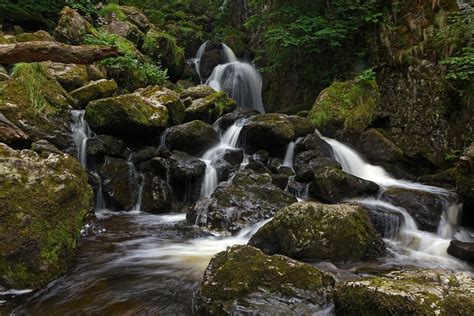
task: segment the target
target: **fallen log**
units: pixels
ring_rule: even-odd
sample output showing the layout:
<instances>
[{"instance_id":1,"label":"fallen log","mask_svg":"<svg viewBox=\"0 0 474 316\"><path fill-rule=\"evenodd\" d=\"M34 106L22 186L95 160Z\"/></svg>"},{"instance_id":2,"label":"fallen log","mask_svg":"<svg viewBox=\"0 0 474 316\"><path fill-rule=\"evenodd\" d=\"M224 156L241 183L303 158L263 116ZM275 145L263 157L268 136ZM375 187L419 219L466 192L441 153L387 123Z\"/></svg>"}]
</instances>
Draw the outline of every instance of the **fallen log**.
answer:
<instances>
[{"instance_id":1,"label":"fallen log","mask_svg":"<svg viewBox=\"0 0 474 316\"><path fill-rule=\"evenodd\" d=\"M62 63L83 64L91 64L97 61L108 58L115 57L122 55L118 50L118 48L113 46L103 46L89 45L73 46L57 42L35 41L0 45L0 64L13 64L23 62L29 63L34 62L49 61Z\"/></svg>"}]
</instances>

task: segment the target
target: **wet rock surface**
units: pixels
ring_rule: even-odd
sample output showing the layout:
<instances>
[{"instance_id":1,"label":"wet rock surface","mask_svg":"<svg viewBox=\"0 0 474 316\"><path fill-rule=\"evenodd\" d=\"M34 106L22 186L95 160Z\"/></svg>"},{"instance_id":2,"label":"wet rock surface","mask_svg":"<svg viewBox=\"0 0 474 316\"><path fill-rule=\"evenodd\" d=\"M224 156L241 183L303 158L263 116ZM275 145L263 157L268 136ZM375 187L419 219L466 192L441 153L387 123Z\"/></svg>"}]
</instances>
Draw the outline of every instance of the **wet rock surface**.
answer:
<instances>
[{"instance_id":1,"label":"wet rock surface","mask_svg":"<svg viewBox=\"0 0 474 316\"><path fill-rule=\"evenodd\" d=\"M196 120L191 122L172 127L167 130L166 143L171 150L176 150L185 151L192 155L196 155L203 152L219 142L218 134L215 131L210 125L202 121Z\"/></svg>"}]
</instances>

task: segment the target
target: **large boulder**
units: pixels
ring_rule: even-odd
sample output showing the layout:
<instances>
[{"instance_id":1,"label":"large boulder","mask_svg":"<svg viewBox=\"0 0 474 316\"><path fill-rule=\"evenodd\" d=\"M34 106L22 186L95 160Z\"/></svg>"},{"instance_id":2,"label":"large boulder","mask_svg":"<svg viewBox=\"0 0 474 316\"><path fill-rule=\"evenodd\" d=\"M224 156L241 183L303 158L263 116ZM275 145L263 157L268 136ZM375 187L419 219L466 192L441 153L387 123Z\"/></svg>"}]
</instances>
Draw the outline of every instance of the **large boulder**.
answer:
<instances>
[{"instance_id":1,"label":"large boulder","mask_svg":"<svg viewBox=\"0 0 474 316\"><path fill-rule=\"evenodd\" d=\"M474 280L467 274L436 270L410 270L391 272L381 276L364 278L340 283L334 292L336 315L468 315L472 315L474 311Z\"/></svg>"},{"instance_id":2,"label":"large boulder","mask_svg":"<svg viewBox=\"0 0 474 316\"><path fill-rule=\"evenodd\" d=\"M371 162L383 162L394 163L399 162L403 157L403 151L387 137L385 136L383 131L375 129L371 129L364 132L361 136L360 141L360 146L363 152Z\"/></svg>"},{"instance_id":3,"label":"large boulder","mask_svg":"<svg viewBox=\"0 0 474 316\"><path fill-rule=\"evenodd\" d=\"M117 211L131 210L134 206L134 183L131 175L130 168L126 161L118 158L106 157L104 162L99 171L102 181L102 189L107 207Z\"/></svg>"},{"instance_id":4,"label":"large boulder","mask_svg":"<svg viewBox=\"0 0 474 316\"><path fill-rule=\"evenodd\" d=\"M105 156L120 157L125 149L125 143L120 139L107 135L98 135L91 138L87 139L87 155L94 157L101 158Z\"/></svg>"},{"instance_id":5,"label":"large boulder","mask_svg":"<svg viewBox=\"0 0 474 316\"><path fill-rule=\"evenodd\" d=\"M162 105L150 102L138 94L130 94L97 100L90 102L86 108L85 117L91 127L95 132L116 135L141 135L153 136L163 130L168 125L168 111L166 107Z\"/></svg>"},{"instance_id":6,"label":"large boulder","mask_svg":"<svg viewBox=\"0 0 474 316\"><path fill-rule=\"evenodd\" d=\"M111 97L115 93L117 89L117 84L114 79L110 80L102 79L101 80L93 81L77 89L70 92L71 97L72 97L78 102L77 106L84 107L91 101Z\"/></svg>"},{"instance_id":7,"label":"large boulder","mask_svg":"<svg viewBox=\"0 0 474 316\"><path fill-rule=\"evenodd\" d=\"M197 85L199 86L194 86L184 90L179 95L181 99L191 98L191 100L201 99L206 97L217 92L216 90L211 87L207 85Z\"/></svg>"},{"instance_id":8,"label":"large boulder","mask_svg":"<svg viewBox=\"0 0 474 316\"><path fill-rule=\"evenodd\" d=\"M242 228L269 218L282 208L296 202L296 198L273 184L271 176L267 174L258 174L248 169L237 172L230 184L219 186L209 199L200 200L190 211L187 215L187 219L191 223L213 230L227 231L233 233L237 232Z\"/></svg>"},{"instance_id":9,"label":"large boulder","mask_svg":"<svg viewBox=\"0 0 474 316\"><path fill-rule=\"evenodd\" d=\"M310 185L309 192L311 196L329 203L337 203L351 198L375 195L379 190L378 185L373 182L362 179L347 173L339 169L337 165L325 165L313 171L313 180Z\"/></svg>"},{"instance_id":10,"label":"large boulder","mask_svg":"<svg viewBox=\"0 0 474 316\"><path fill-rule=\"evenodd\" d=\"M225 92L216 92L203 98L194 100L190 106L186 108L186 112L185 121L200 120L210 123L212 123L220 117L233 111L237 108L237 104L234 100L229 98Z\"/></svg>"},{"instance_id":11,"label":"large boulder","mask_svg":"<svg viewBox=\"0 0 474 316\"><path fill-rule=\"evenodd\" d=\"M165 180L160 177L148 172L143 175L143 190L141 202L141 210L151 213L160 213L169 212L170 210L172 200L172 196L170 188Z\"/></svg>"},{"instance_id":12,"label":"large boulder","mask_svg":"<svg viewBox=\"0 0 474 316\"><path fill-rule=\"evenodd\" d=\"M41 63L46 67L48 74L55 78L67 91L71 91L79 88L85 85L92 80L99 80L105 78L105 74L95 66L91 65L85 65L69 64L46 62Z\"/></svg>"},{"instance_id":13,"label":"large boulder","mask_svg":"<svg viewBox=\"0 0 474 316\"><path fill-rule=\"evenodd\" d=\"M209 40L211 41L207 41L206 46L200 61L199 66L199 72L201 77L203 81L207 80L210 76L213 70L217 65L225 63L223 49L224 49L223 44L215 41Z\"/></svg>"},{"instance_id":14,"label":"large boulder","mask_svg":"<svg viewBox=\"0 0 474 316\"><path fill-rule=\"evenodd\" d=\"M340 262L351 261L358 261L366 259L372 259L384 253L384 244L380 237L375 230L367 213L361 206L349 204L327 205L310 202L301 202L289 206L278 212L272 220L261 228L250 240L249 244L260 249L267 254L282 254L293 258L313 261L318 260L328 260Z\"/></svg>"},{"instance_id":15,"label":"large boulder","mask_svg":"<svg viewBox=\"0 0 474 316\"><path fill-rule=\"evenodd\" d=\"M196 155L203 152L219 142L219 138L217 132L208 124L200 120L197 120L172 127L167 130L166 139L166 143L170 150L177 150L184 151L192 155Z\"/></svg>"},{"instance_id":16,"label":"large boulder","mask_svg":"<svg viewBox=\"0 0 474 316\"><path fill-rule=\"evenodd\" d=\"M331 292L335 282L333 277L308 264L296 261L283 256L267 256L257 249L249 246L234 246L224 251L219 253L213 257L205 272L199 289L196 295L196 306L199 313L212 315L237 314L258 314L273 315L314 314L331 302Z\"/></svg>"},{"instance_id":17,"label":"large boulder","mask_svg":"<svg viewBox=\"0 0 474 316\"><path fill-rule=\"evenodd\" d=\"M403 208L415 219L419 229L434 232L436 231L443 211L443 198L430 192L400 188L391 188L383 192L381 199Z\"/></svg>"},{"instance_id":18,"label":"large boulder","mask_svg":"<svg viewBox=\"0 0 474 316\"><path fill-rule=\"evenodd\" d=\"M109 33L115 34L127 39L128 40L133 43L136 47L140 47L143 43L145 35L136 25L128 21L119 21L115 20L105 25L100 28Z\"/></svg>"},{"instance_id":19,"label":"large boulder","mask_svg":"<svg viewBox=\"0 0 474 316\"><path fill-rule=\"evenodd\" d=\"M127 20L131 22L137 26L141 31L146 32L148 31L150 27L150 23L146 15L141 11L135 7L131 6L122 6L120 7L121 11L125 14Z\"/></svg>"},{"instance_id":20,"label":"large boulder","mask_svg":"<svg viewBox=\"0 0 474 316\"><path fill-rule=\"evenodd\" d=\"M55 40L54 39L48 32L42 30L31 33L22 33L18 34L15 36L16 42L22 42L41 41L51 42Z\"/></svg>"},{"instance_id":21,"label":"large boulder","mask_svg":"<svg viewBox=\"0 0 474 316\"><path fill-rule=\"evenodd\" d=\"M77 12L69 7L65 6L60 13L60 18L57 26L54 32L54 36L58 41L73 45L78 45L82 43L84 36L94 31L93 26L84 18Z\"/></svg>"},{"instance_id":22,"label":"large boulder","mask_svg":"<svg viewBox=\"0 0 474 316\"><path fill-rule=\"evenodd\" d=\"M162 66L168 69L168 74L172 80L178 80L184 70L185 64L184 50L177 45L175 38L168 34L155 29L152 29L146 34L142 50L145 54L155 59L160 60Z\"/></svg>"},{"instance_id":23,"label":"large boulder","mask_svg":"<svg viewBox=\"0 0 474 316\"><path fill-rule=\"evenodd\" d=\"M466 261L472 264L474 264L474 243L470 242L464 242L456 240L452 240L447 250L448 254L449 254L455 257Z\"/></svg>"},{"instance_id":24,"label":"large boulder","mask_svg":"<svg viewBox=\"0 0 474 316\"><path fill-rule=\"evenodd\" d=\"M0 144L0 188L0 216L2 224L0 228L0 285L15 288L40 288L66 270L72 261L84 219L92 207L93 193L87 182L87 175L77 160L66 154L45 153L41 155L29 150L15 151L4 144Z\"/></svg>"},{"instance_id":25,"label":"large boulder","mask_svg":"<svg viewBox=\"0 0 474 316\"><path fill-rule=\"evenodd\" d=\"M150 86L143 89L138 90L137 92L151 102L154 102L164 106L168 109L169 117L169 122L174 125L182 123L185 117L185 107L178 94L175 92L167 88L158 86Z\"/></svg>"},{"instance_id":26,"label":"large boulder","mask_svg":"<svg viewBox=\"0 0 474 316\"><path fill-rule=\"evenodd\" d=\"M173 189L173 193L178 200L186 202L192 202L198 200L200 196L201 188L203 179L206 169L206 164L199 159L188 155L186 152L174 151L169 158L168 174L169 176L169 183Z\"/></svg>"}]
</instances>

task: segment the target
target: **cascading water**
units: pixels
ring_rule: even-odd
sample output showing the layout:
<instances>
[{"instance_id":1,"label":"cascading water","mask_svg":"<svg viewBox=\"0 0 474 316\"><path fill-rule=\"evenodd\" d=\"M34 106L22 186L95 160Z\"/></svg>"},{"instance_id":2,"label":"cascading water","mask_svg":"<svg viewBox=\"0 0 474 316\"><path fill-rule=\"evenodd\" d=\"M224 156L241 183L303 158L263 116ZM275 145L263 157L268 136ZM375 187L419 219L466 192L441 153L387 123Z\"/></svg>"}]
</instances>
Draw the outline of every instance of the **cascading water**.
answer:
<instances>
[{"instance_id":1,"label":"cascading water","mask_svg":"<svg viewBox=\"0 0 474 316\"><path fill-rule=\"evenodd\" d=\"M143 192L144 182L144 175L136 170L135 166L133 162L133 155L132 153L127 161L127 164L129 168L130 176L135 186L134 199L134 205L132 211L133 212L141 213L141 204Z\"/></svg>"},{"instance_id":2,"label":"cascading water","mask_svg":"<svg viewBox=\"0 0 474 316\"><path fill-rule=\"evenodd\" d=\"M210 197L213 192L218 185L218 181L217 170L213 165L216 161L222 157L226 150L232 149L236 149L238 142L240 133L246 121L245 119L240 119L235 122L232 126L228 128L222 136L219 144L205 152L201 158L206 164L206 170L205 175L201 189L201 197L204 198Z\"/></svg>"},{"instance_id":3,"label":"cascading water","mask_svg":"<svg viewBox=\"0 0 474 316\"><path fill-rule=\"evenodd\" d=\"M294 152L296 144L297 144L302 141L303 138L301 137L294 141L290 142L287 148L285 155L284 160L282 165L293 169L293 164Z\"/></svg>"},{"instance_id":4,"label":"cascading water","mask_svg":"<svg viewBox=\"0 0 474 316\"><path fill-rule=\"evenodd\" d=\"M77 157L83 167L87 168L87 141L92 135L91 131L87 123L84 118L85 110L72 110L72 116L73 122L71 127L73 136L73 139L77 149Z\"/></svg>"},{"instance_id":5,"label":"cascading water","mask_svg":"<svg viewBox=\"0 0 474 316\"><path fill-rule=\"evenodd\" d=\"M457 201L454 193L444 189L412 182L393 178L381 167L369 164L353 149L333 139L322 137L333 149L335 158L341 165L343 170L358 177L377 183L382 191L389 187L396 187L427 192L438 196L443 203L443 214L436 234L419 230L414 219L406 210L379 199L365 199L353 200L369 207L381 208L401 215L403 219L397 234L393 234L385 240L391 249L396 260L404 264L408 263L432 267L465 268L465 264L447 254L447 249L452 238L468 241L473 240L468 232L457 227L457 220L462 207Z\"/></svg>"},{"instance_id":6,"label":"cascading water","mask_svg":"<svg viewBox=\"0 0 474 316\"><path fill-rule=\"evenodd\" d=\"M190 66L195 70L198 75L200 79L200 82L203 83L200 71L200 65L201 59L206 49L208 41L205 41L199 48L197 52L195 57L190 59L187 61Z\"/></svg>"}]
</instances>

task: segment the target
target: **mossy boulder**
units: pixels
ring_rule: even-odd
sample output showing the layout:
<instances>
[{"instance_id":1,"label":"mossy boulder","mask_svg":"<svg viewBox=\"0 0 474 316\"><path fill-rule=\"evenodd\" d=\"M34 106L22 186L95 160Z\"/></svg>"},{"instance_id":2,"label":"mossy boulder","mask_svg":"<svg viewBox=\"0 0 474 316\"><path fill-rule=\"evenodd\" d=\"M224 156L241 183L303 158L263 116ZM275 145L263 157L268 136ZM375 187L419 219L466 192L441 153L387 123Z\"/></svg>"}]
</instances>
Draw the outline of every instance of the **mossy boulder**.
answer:
<instances>
[{"instance_id":1,"label":"mossy boulder","mask_svg":"<svg viewBox=\"0 0 474 316\"><path fill-rule=\"evenodd\" d=\"M94 66L90 65L64 64L60 63L45 62L41 64L46 67L48 74L56 79L67 91L71 91L79 88L87 84L89 81L94 80L104 79L106 75Z\"/></svg>"},{"instance_id":2,"label":"mossy boulder","mask_svg":"<svg viewBox=\"0 0 474 316\"><path fill-rule=\"evenodd\" d=\"M145 35L136 25L128 21L111 21L110 23L105 25L100 28L107 32L118 35L128 40L133 43L137 47L139 47L143 44Z\"/></svg>"},{"instance_id":3,"label":"mossy boulder","mask_svg":"<svg viewBox=\"0 0 474 316\"><path fill-rule=\"evenodd\" d=\"M399 188L391 188L383 192L381 199L403 208L415 219L419 229L427 231L436 232L443 210L443 203L446 203L448 197L443 198L439 195L424 191Z\"/></svg>"},{"instance_id":4,"label":"mossy boulder","mask_svg":"<svg viewBox=\"0 0 474 316\"><path fill-rule=\"evenodd\" d=\"M403 151L386 136L383 130L373 129L369 129L361 135L361 137L359 141L361 150L369 160L376 163L379 162L396 163L401 161L403 157Z\"/></svg>"},{"instance_id":5,"label":"mossy boulder","mask_svg":"<svg viewBox=\"0 0 474 316\"><path fill-rule=\"evenodd\" d=\"M175 38L168 34L155 29L152 29L146 34L142 50L145 54L155 59L160 60L162 66L168 69L168 74L172 80L178 80L184 70L185 64L184 50L177 44Z\"/></svg>"},{"instance_id":6,"label":"mossy boulder","mask_svg":"<svg viewBox=\"0 0 474 316\"><path fill-rule=\"evenodd\" d=\"M23 131L33 142L42 139L46 139L60 149L65 149L69 147L72 141L70 129L70 114L71 106L74 102L67 92L63 89L56 79L49 76L43 64L31 63L33 64L17 64L14 68L11 79L6 81L0 81L0 112L10 121Z\"/></svg>"},{"instance_id":7,"label":"mossy boulder","mask_svg":"<svg viewBox=\"0 0 474 316\"><path fill-rule=\"evenodd\" d=\"M131 6L122 6L120 7L121 11L125 14L127 20L131 22L137 26L142 32L146 32L148 31L150 27L150 23L146 15L141 11L135 7Z\"/></svg>"},{"instance_id":8,"label":"mossy boulder","mask_svg":"<svg viewBox=\"0 0 474 316\"><path fill-rule=\"evenodd\" d=\"M336 314L341 315L464 315L472 315L474 311L474 281L470 275L438 270L419 270L397 271L380 276L364 278L339 284L334 291L334 298Z\"/></svg>"},{"instance_id":9,"label":"mossy boulder","mask_svg":"<svg viewBox=\"0 0 474 316\"><path fill-rule=\"evenodd\" d=\"M19 128L13 123L9 120L0 112L0 142L4 143L14 148L27 148L30 142L29 137Z\"/></svg>"},{"instance_id":10,"label":"mossy boulder","mask_svg":"<svg viewBox=\"0 0 474 316\"><path fill-rule=\"evenodd\" d=\"M216 92L203 98L194 100L190 106L186 108L186 112L185 121L200 120L210 123L212 123L220 117L235 110L237 107L237 103L233 99L229 98L225 92Z\"/></svg>"},{"instance_id":11,"label":"mossy boulder","mask_svg":"<svg viewBox=\"0 0 474 316\"><path fill-rule=\"evenodd\" d=\"M372 121L373 114L378 104L380 96L379 89L375 80L353 80L344 82L335 82L329 87L323 90L318 97L308 115L308 119L313 122L316 126L323 134L334 137L338 134L346 132L360 134L369 126Z\"/></svg>"},{"instance_id":12,"label":"mossy boulder","mask_svg":"<svg viewBox=\"0 0 474 316\"><path fill-rule=\"evenodd\" d=\"M320 167L316 168L313 172L313 178L309 188L309 192L310 196L329 203L337 203L351 198L375 195L379 190L378 185L373 182L362 179L347 173L341 170L338 165L324 164Z\"/></svg>"},{"instance_id":13,"label":"mossy boulder","mask_svg":"<svg viewBox=\"0 0 474 316\"><path fill-rule=\"evenodd\" d=\"M281 189L272 183L272 177L268 174L258 174L251 170L246 169L237 172L230 184L219 186L214 192L209 199L200 200L187 214L187 219L190 223L213 230L225 231L234 233L245 227L271 217L280 209L297 201L295 197Z\"/></svg>"},{"instance_id":14,"label":"mossy boulder","mask_svg":"<svg viewBox=\"0 0 474 316\"><path fill-rule=\"evenodd\" d=\"M30 33L22 33L15 36L16 40L16 42L22 42L41 41L46 41L50 42L55 40L54 39L48 32L41 30L36 32Z\"/></svg>"},{"instance_id":15,"label":"mossy boulder","mask_svg":"<svg viewBox=\"0 0 474 316\"><path fill-rule=\"evenodd\" d=\"M155 102L164 106L168 109L169 117L169 122L174 125L182 123L185 117L185 107L178 94L175 92L167 88L159 86L150 86L146 88L141 89L137 92L151 102Z\"/></svg>"},{"instance_id":16,"label":"mossy boulder","mask_svg":"<svg viewBox=\"0 0 474 316\"><path fill-rule=\"evenodd\" d=\"M125 144L122 140L112 136L108 135L97 135L87 140L87 155L92 157L101 158L105 156L118 157L122 155L125 148Z\"/></svg>"},{"instance_id":17,"label":"mossy boulder","mask_svg":"<svg viewBox=\"0 0 474 316\"><path fill-rule=\"evenodd\" d=\"M186 152L192 155L197 155L203 152L219 142L219 138L217 132L213 129L211 125L199 120L195 120L190 122L175 126L168 129L166 133L166 143L170 150L178 150Z\"/></svg>"},{"instance_id":18,"label":"mossy boulder","mask_svg":"<svg viewBox=\"0 0 474 316\"><path fill-rule=\"evenodd\" d=\"M86 106L85 118L93 130L98 133L102 133L120 136L121 135L142 135L150 137L154 136L164 129L168 123L168 111L166 107L162 105L150 102L138 94L129 94L92 101Z\"/></svg>"},{"instance_id":19,"label":"mossy boulder","mask_svg":"<svg viewBox=\"0 0 474 316\"><path fill-rule=\"evenodd\" d=\"M83 38L94 31L94 27L83 17L77 12L66 5L60 13L60 18L57 26L54 32L54 36L58 41L73 45L77 45L82 43Z\"/></svg>"},{"instance_id":20,"label":"mossy boulder","mask_svg":"<svg viewBox=\"0 0 474 316\"><path fill-rule=\"evenodd\" d=\"M100 80L90 82L84 86L70 92L71 97L72 97L78 102L77 106L83 107L87 105L91 101L111 97L117 90L117 83L113 80L102 79Z\"/></svg>"},{"instance_id":21,"label":"mossy boulder","mask_svg":"<svg viewBox=\"0 0 474 316\"><path fill-rule=\"evenodd\" d=\"M213 94L217 92L216 90L211 87L207 85L198 85L186 89L179 94L180 98L182 99L191 98L193 101L197 99L201 99Z\"/></svg>"},{"instance_id":22,"label":"mossy boulder","mask_svg":"<svg viewBox=\"0 0 474 316\"><path fill-rule=\"evenodd\" d=\"M2 225L0 227L0 285L17 288L40 288L66 270L72 261L85 216L92 209L93 193L87 182L87 175L77 160L66 154L48 153L41 155L29 150L15 151L4 144L0 144L0 168L2 176L0 180L0 197Z\"/></svg>"},{"instance_id":23,"label":"mossy boulder","mask_svg":"<svg viewBox=\"0 0 474 316\"><path fill-rule=\"evenodd\" d=\"M329 260L339 262L373 259L383 254L385 248L382 240L375 230L367 213L361 206L349 204L327 205L311 202L299 202L291 205L279 211L271 221L263 226L249 241L249 245L259 248L267 254L282 254L292 258L312 261L323 260Z\"/></svg>"},{"instance_id":24,"label":"mossy boulder","mask_svg":"<svg viewBox=\"0 0 474 316\"><path fill-rule=\"evenodd\" d=\"M335 282L333 277L308 264L299 262L283 256L267 256L257 249L249 246L240 245L229 248L225 251L219 253L213 257L205 272L196 296L196 306L199 313L205 314L218 315L242 313L249 314L289 315L296 314L314 314L331 301L331 292Z\"/></svg>"},{"instance_id":25,"label":"mossy boulder","mask_svg":"<svg viewBox=\"0 0 474 316\"><path fill-rule=\"evenodd\" d=\"M314 131L314 127L309 121L304 118L273 113L271 114L266 114L256 115L250 118L243 128L243 132L247 135L246 149L252 152L260 149L264 149L275 155L284 155L287 145L291 142Z\"/></svg>"},{"instance_id":26,"label":"mossy boulder","mask_svg":"<svg viewBox=\"0 0 474 316\"><path fill-rule=\"evenodd\" d=\"M111 209L121 211L133 209L134 203L133 195L134 193L134 184L129 166L126 161L118 158L106 157L104 162L99 171L102 182L102 188L107 207Z\"/></svg>"}]
</instances>

